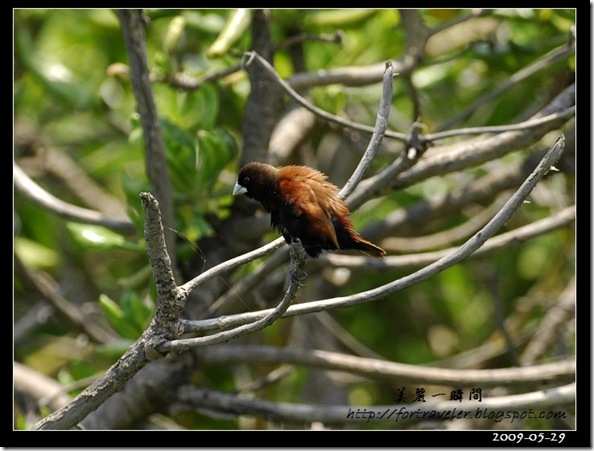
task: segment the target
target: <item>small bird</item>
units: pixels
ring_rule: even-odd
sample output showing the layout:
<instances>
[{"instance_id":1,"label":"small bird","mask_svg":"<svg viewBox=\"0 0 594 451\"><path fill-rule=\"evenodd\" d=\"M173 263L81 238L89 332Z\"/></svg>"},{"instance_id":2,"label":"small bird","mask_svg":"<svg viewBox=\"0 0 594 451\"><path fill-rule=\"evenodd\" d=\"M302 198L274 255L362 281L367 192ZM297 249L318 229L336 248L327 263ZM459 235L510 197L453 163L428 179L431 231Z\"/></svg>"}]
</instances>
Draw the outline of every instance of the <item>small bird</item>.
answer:
<instances>
[{"instance_id":1,"label":"small bird","mask_svg":"<svg viewBox=\"0 0 594 451\"><path fill-rule=\"evenodd\" d=\"M350 212L346 204L338 196L338 188L327 180L327 176L321 172L306 166L287 166L280 169L265 163L253 162L245 165L240 171L232 195L243 194L259 202L267 212L271 213L271 225L279 230L288 244L298 238L310 257L318 257L323 250L360 250L374 257L383 258L386 253L383 249L364 239L356 232L349 217Z\"/></svg>"}]
</instances>

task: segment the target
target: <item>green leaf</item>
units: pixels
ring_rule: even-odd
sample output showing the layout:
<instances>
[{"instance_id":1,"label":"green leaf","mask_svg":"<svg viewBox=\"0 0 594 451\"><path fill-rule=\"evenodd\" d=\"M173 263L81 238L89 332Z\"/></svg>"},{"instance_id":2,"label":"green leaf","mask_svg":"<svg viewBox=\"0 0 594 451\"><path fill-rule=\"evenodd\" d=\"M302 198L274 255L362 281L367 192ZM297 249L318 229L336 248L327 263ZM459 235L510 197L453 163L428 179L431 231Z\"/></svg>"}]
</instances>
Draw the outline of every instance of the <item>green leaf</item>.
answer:
<instances>
[{"instance_id":1,"label":"green leaf","mask_svg":"<svg viewBox=\"0 0 594 451\"><path fill-rule=\"evenodd\" d=\"M226 54L231 47L240 40L248 28L251 22L251 11L248 9L236 9L231 12L222 31L206 53L209 58L217 58Z\"/></svg>"},{"instance_id":2,"label":"green leaf","mask_svg":"<svg viewBox=\"0 0 594 451\"><path fill-rule=\"evenodd\" d=\"M209 83L201 85L199 92L202 103L200 112L202 116L200 121L199 128L205 130L213 130L216 123L216 119L218 115L220 102L217 90L215 86Z\"/></svg>"},{"instance_id":3,"label":"green leaf","mask_svg":"<svg viewBox=\"0 0 594 451\"><path fill-rule=\"evenodd\" d=\"M236 148L233 141L229 139L228 135L221 131L210 132L202 130L198 133L198 166L199 176L210 188L218 178L221 172L225 167L236 156Z\"/></svg>"},{"instance_id":4,"label":"green leaf","mask_svg":"<svg viewBox=\"0 0 594 451\"><path fill-rule=\"evenodd\" d=\"M306 18L307 25L326 26L338 26L343 27L359 23L377 12L377 10L369 9L338 9L334 10L324 10L310 14Z\"/></svg>"},{"instance_id":5,"label":"green leaf","mask_svg":"<svg viewBox=\"0 0 594 451\"><path fill-rule=\"evenodd\" d=\"M179 43L183 36L186 24L186 19L182 16L177 16L172 19L167 30L167 32L163 40L163 47L166 54L170 55L175 52L177 48Z\"/></svg>"},{"instance_id":6,"label":"green leaf","mask_svg":"<svg viewBox=\"0 0 594 451\"><path fill-rule=\"evenodd\" d=\"M69 222L66 226L72 237L79 245L89 250L99 250L103 251L108 250L122 250L120 249L135 251L139 252L144 250L142 246L127 240L121 235L111 230L101 226Z\"/></svg>"},{"instance_id":7,"label":"green leaf","mask_svg":"<svg viewBox=\"0 0 594 451\"><path fill-rule=\"evenodd\" d=\"M134 340L140 336L141 331L139 331L135 324L131 322L120 305L105 294L100 294L99 299L99 304L105 314L107 319L112 326L122 337Z\"/></svg>"},{"instance_id":8,"label":"green leaf","mask_svg":"<svg viewBox=\"0 0 594 451\"><path fill-rule=\"evenodd\" d=\"M139 295L135 291L129 290L125 290L122 294L120 302L127 321L132 325L136 326L137 332L139 336L149 324L154 314L154 306L147 305Z\"/></svg>"},{"instance_id":9,"label":"green leaf","mask_svg":"<svg viewBox=\"0 0 594 451\"><path fill-rule=\"evenodd\" d=\"M27 266L42 269L49 269L57 265L59 258L57 253L53 250L37 242L21 236L16 236L14 242L15 252Z\"/></svg>"},{"instance_id":10,"label":"green leaf","mask_svg":"<svg viewBox=\"0 0 594 451\"><path fill-rule=\"evenodd\" d=\"M182 129L176 124L167 119L162 119L161 122L166 151L167 162L169 166L171 181L176 190L185 193L192 192L195 188L196 157L194 148L195 144L195 140L191 134Z\"/></svg>"}]
</instances>

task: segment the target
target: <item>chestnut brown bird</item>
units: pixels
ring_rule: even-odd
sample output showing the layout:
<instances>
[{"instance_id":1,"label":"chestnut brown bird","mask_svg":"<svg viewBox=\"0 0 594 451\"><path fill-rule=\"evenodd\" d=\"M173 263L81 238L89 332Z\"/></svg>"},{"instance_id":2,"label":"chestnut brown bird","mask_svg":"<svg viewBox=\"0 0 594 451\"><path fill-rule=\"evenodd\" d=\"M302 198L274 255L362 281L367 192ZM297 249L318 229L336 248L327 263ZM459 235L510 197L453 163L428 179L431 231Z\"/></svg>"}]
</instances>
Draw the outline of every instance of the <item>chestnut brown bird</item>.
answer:
<instances>
[{"instance_id":1,"label":"chestnut brown bird","mask_svg":"<svg viewBox=\"0 0 594 451\"><path fill-rule=\"evenodd\" d=\"M307 253L312 257L318 257L323 250L360 250L372 256L381 258L386 254L383 249L364 239L356 232L349 217L350 212L347 206L338 196L338 188L327 180L327 176L321 172L306 166L287 166L280 169L265 163L253 162L245 165L240 171L232 195L243 194L259 202L267 212L271 213L271 225L279 230L288 244L296 239L300 240Z\"/></svg>"}]
</instances>

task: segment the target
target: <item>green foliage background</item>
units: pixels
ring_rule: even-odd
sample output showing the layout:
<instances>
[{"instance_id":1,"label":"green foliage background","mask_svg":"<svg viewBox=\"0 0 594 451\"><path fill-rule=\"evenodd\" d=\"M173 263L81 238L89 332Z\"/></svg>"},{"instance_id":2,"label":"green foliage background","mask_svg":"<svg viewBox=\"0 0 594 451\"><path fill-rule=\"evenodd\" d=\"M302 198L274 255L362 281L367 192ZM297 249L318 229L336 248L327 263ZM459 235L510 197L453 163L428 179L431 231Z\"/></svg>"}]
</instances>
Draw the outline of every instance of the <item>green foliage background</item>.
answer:
<instances>
[{"instance_id":1,"label":"green foliage background","mask_svg":"<svg viewBox=\"0 0 594 451\"><path fill-rule=\"evenodd\" d=\"M58 281L66 299L105 319L121 339L109 344L77 343L79 332L57 315L33 329L27 339L15 342L14 358L66 383L103 372L147 326L155 306L142 235L143 220L138 193L150 189L145 173L142 133L126 69L127 57L117 16L112 10L26 9L14 11L15 53L14 107L15 135L23 128L31 140L68 154L99 185L125 204L139 234L124 236L109 230L63 221L15 192L15 253L30 267L45 271ZM485 258L478 258L456 266L419 285L376 302L334 312L333 317L363 345L389 360L417 364L447 364L466 354L503 341L496 316L508 317L510 331L519 336L532 329L574 273L574 230L562 229ZM201 251L193 243L214 234L213 224L228 217L241 146L244 108L250 88L246 73L240 71L191 91L176 89L164 81L154 81L153 88L164 136L175 202L175 224L165 224L179 233L178 259L185 265ZM564 42L575 19L573 10L511 10L493 10L487 17L501 25L496 36L488 34L426 57L425 64L412 75L423 107L423 123L433 128L510 78L516 72ZM402 54L406 43L398 10L306 10L280 9L271 11L272 39L279 44L296 29L313 35L343 32L342 45L312 41L303 46L308 71L378 63ZM195 78L208 71L237 65L243 51L250 50L249 32L245 29L221 56L213 59L206 54L225 25L228 10L153 10L145 11L151 23L146 29L148 64L156 80L180 70ZM510 124L526 118L535 100L548 95L575 67L572 57L556 62L476 110L463 125L470 126ZM488 171L483 167L418 184L392 193L352 214L359 229L392 212L453 188ZM361 87L321 86L308 92L316 106L360 123L373 124L380 92L379 84ZM554 191L562 199L529 203L513 218L514 226L548 216L559 204L572 202L574 184L570 175L562 175ZM406 84L396 79L389 128L406 133L412 119L413 105ZM350 400L374 404L391 403L396 385L354 383L349 386ZM309 370L301 368L279 386L268 388L260 396L279 401L298 402ZM348 294L375 287L407 273L355 272L339 294ZM208 368L195 376L198 383L221 390L233 388L233 372L224 368ZM14 297L15 323L40 301L16 276ZM175 419L188 428L237 428L236 421L218 421L186 412ZM78 205L81 201L60 182L39 170L34 179L59 198ZM328 129L318 128L311 137L314 162L328 166L323 147L332 137ZM461 10L422 10L425 24L432 28L469 12ZM284 344L289 321L282 321L253 339L259 343ZM285 78L295 73L287 49L280 47L274 59L276 70ZM377 170L391 163L400 145L388 141L372 167ZM467 221L467 213L443 218L427 226L425 234ZM566 335L546 358L573 353L573 335ZM504 348L480 364L493 367L513 365ZM18 144L14 155L19 162L36 156ZM508 162L521 160L524 156L517 153L506 156ZM360 148L366 145L366 137L360 137ZM264 369L256 368L253 375L264 374Z\"/></svg>"}]
</instances>

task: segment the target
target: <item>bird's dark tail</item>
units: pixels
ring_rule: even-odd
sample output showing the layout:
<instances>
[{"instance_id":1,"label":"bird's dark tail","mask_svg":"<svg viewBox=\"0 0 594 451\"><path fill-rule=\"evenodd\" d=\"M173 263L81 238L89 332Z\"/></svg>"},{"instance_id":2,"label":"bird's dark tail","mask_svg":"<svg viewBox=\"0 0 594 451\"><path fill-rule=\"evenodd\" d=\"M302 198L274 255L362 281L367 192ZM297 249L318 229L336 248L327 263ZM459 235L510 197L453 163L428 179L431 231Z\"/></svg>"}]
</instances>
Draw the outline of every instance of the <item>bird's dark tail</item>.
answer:
<instances>
[{"instance_id":1,"label":"bird's dark tail","mask_svg":"<svg viewBox=\"0 0 594 451\"><path fill-rule=\"evenodd\" d=\"M343 249L349 249L347 248L353 249L360 250L374 257L382 258L386 255L386 251L378 246L364 239L359 236L355 239L353 239L349 247L343 247Z\"/></svg>"},{"instance_id":2,"label":"bird's dark tail","mask_svg":"<svg viewBox=\"0 0 594 451\"><path fill-rule=\"evenodd\" d=\"M363 238L356 232L351 222L348 218L340 218L334 217L332 219L335 230L339 248L345 250L360 250L374 257L383 258L386 254L385 250Z\"/></svg>"}]
</instances>

